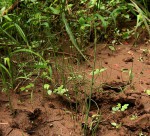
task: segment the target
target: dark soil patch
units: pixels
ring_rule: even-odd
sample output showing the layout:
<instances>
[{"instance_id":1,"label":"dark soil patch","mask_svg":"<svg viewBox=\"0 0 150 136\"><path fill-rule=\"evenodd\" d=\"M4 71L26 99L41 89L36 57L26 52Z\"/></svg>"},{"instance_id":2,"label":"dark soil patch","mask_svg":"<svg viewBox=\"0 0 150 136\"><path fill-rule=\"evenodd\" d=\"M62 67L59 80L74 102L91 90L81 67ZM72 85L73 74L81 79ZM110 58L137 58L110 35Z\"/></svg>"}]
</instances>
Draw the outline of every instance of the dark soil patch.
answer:
<instances>
[{"instance_id":1,"label":"dark soil patch","mask_svg":"<svg viewBox=\"0 0 150 136\"><path fill-rule=\"evenodd\" d=\"M50 99L43 99L41 94L37 92L34 96L35 98L32 104L30 101L30 98L26 99L23 103L19 103L19 102L16 98L14 101L14 111L15 115L13 116L12 116L10 111L6 106L6 104L1 106L1 118L0 131L1 129L3 135L20 136L24 135L27 136L31 135L34 136L42 136L49 135L47 136L60 135L80 135L81 130L78 124L72 118L73 114L67 110L65 106L64 107L59 103L60 99L59 100L57 96L52 96L52 98ZM17 96L15 95L12 97L14 98Z\"/></svg>"},{"instance_id":2,"label":"dark soil patch","mask_svg":"<svg viewBox=\"0 0 150 136\"><path fill-rule=\"evenodd\" d=\"M71 74L67 70L70 61L75 73L84 75L84 80L79 80L79 79L67 82L65 86L69 89L68 96L61 96L52 94L51 96L43 97L42 91L43 85L37 82L37 87L33 94L33 98L32 102L30 93L21 92L20 94L11 93L11 97L14 110L14 115L12 115L8 105L8 98L4 93L0 92L0 136L66 136L82 136L83 132L82 128L86 126L87 127L87 131L86 135L93 136L91 135L102 136L137 136L141 135L148 136L150 135L150 96L144 90L150 90L150 67L149 63L150 51L149 45L145 46L132 47L129 45L122 45L116 46L116 51L112 52L106 45L103 49L99 44L97 47L96 62L96 69L107 68L103 73L95 76L91 97L92 101L89 113L89 117L87 122L85 122L85 103L90 99L91 81L92 77L90 74L92 70L94 52L92 48L87 49L86 53L90 60L90 65L84 62L78 66L78 63L74 64L70 58L65 58L65 62L60 59L58 54L58 63L61 67L61 74L54 71L55 81L58 85L63 83L61 77L63 72L65 74L64 78L68 78ZM122 105L129 104L126 110L122 111L120 110L113 112L112 108L117 106L118 103ZM119 126L113 126L112 123L115 123ZM148 49L146 53L144 49Z\"/></svg>"}]
</instances>

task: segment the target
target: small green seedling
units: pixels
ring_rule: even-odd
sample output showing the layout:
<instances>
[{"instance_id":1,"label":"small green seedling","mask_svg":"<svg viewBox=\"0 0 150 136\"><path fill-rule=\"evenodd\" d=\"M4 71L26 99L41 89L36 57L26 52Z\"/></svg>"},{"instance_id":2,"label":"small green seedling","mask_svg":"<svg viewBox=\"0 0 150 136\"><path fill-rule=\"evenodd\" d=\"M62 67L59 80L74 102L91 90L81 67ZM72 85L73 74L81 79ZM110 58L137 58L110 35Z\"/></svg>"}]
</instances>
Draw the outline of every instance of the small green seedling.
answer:
<instances>
[{"instance_id":1,"label":"small green seedling","mask_svg":"<svg viewBox=\"0 0 150 136\"><path fill-rule=\"evenodd\" d=\"M68 92L68 89L65 89L63 85L62 85L59 87L55 89L53 90L55 91L50 90L50 85L48 84L44 84L44 88L47 92L48 95L51 95L52 93L60 95L67 95L66 92Z\"/></svg>"},{"instance_id":2,"label":"small green seedling","mask_svg":"<svg viewBox=\"0 0 150 136\"><path fill-rule=\"evenodd\" d=\"M109 48L112 52L116 50L114 46L109 46Z\"/></svg>"},{"instance_id":3,"label":"small green seedling","mask_svg":"<svg viewBox=\"0 0 150 136\"><path fill-rule=\"evenodd\" d=\"M49 76L48 72L43 72L41 76L43 79L49 79L47 80L51 81L51 76Z\"/></svg>"},{"instance_id":4,"label":"small green seedling","mask_svg":"<svg viewBox=\"0 0 150 136\"><path fill-rule=\"evenodd\" d=\"M26 86L24 86L19 89L22 91L28 92L30 89L31 91L34 86L34 84L32 83L30 83Z\"/></svg>"},{"instance_id":5,"label":"small green seedling","mask_svg":"<svg viewBox=\"0 0 150 136\"><path fill-rule=\"evenodd\" d=\"M133 120L135 120L139 117L136 115L131 115L130 119Z\"/></svg>"},{"instance_id":6,"label":"small green seedling","mask_svg":"<svg viewBox=\"0 0 150 136\"><path fill-rule=\"evenodd\" d=\"M120 70L123 72L127 72L129 76L129 83L131 84L133 80L134 76L132 67L131 69L127 70L129 69L124 69Z\"/></svg>"},{"instance_id":7,"label":"small green seedling","mask_svg":"<svg viewBox=\"0 0 150 136\"><path fill-rule=\"evenodd\" d=\"M149 89L147 90L143 91L148 95L150 96L150 90Z\"/></svg>"},{"instance_id":8,"label":"small green seedling","mask_svg":"<svg viewBox=\"0 0 150 136\"><path fill-rule=\"evenodd\" d=\"M34 84L33 83L29 83L28 85L20 88L21 91L29 92L30 90L31 94L31 103L33 100L33 89L34 91L33 87L34 89Z\"/></svg>"},{"instance_id":9,"label":"small green seedling","mask_svg":"<svg viewBox=\"0 0 150 136\"><path fill-rule=\"evenodd\" d=\"M140 49L143 53L144 54L149 54L150 52L150 50L148 49Z\"/></svg>"},{"instance_id":10,"label":"small green seedling","mask_svg":"<svg viewBox=\"0 0 150 136\"><path fill-rule=\"evenodd\" d=\"M100 69L96 69L91 72L90 75L96 75L101 73L105 71L106 70L108 69L106 68L102 68Z\"/></svg>"},{"instance_id":11,"label":"small green seedling","mask_svg":"<svg viewBox=\"0 0 150 136\"><path fill-rule=\"evenodd\" d=\"M54 89L53 93L61 95L67 95L66 92L68 92L68 89L65 89L63 85L62 85L56 89Z\"/></svg>"},{"instance_id":12,"label":"small green seedling","mask_svg":"<svg viewBox=\"0 0 150 136\"><path fill-rule=\"evenodd\" d=\"M127 104L121 105L119 102L116 107L112 107L112 113L116 113L118 111L124 111L128 108L129 104Z\"/></svg>"},{"instance_id":13,"label":"small green seedling","mask_svg":"<svg viewBox=\"0 0 150 136\"><path fill-rule=\"evenodd\" d=\"M69 76L68 78L69 82L71 80L82 80L83 78L83 76L81 75L76 75L78 76L72 75L74 76Z\"/></svg>"},{"instance_id":14,"label":"small green seedling","mask_svg":"<svg viewBox=\"0 0 150 136\"><path fill-rule=\"evenodd\" d=\"M48 89L50 88L50 85L48 84L44 84L44 88L47 92L48 95L51 95L52 94L52 90Z\"/></svg>"},{"instance_id":15,"label":"small green seedling","mask_svg":"<svg viewBox=\"0 0 150 136\"><path fill-rule=\"evenodd\" d=\"M141 56L138 60L138 61L143 62L144 62L143 56L142 58Z\"/></svg>"},{"instance_id":16,"label":"small green seedling","mask_svg":"<svg viewBox=\"0 0 150 136\"><path fill-rule=\"evenodd\" d=\"M93 130L94 128L97 129L98 125L99 124L101 119L101 115L99 114L95 114L93 115L92 116L92 122L90 124L90 130Z\"/></svg>"},{"instance_id":17,"label":"small green seedling","mask_svg":"<svg viewBox=\"0 0 150 136\"><path fill-rule=\"evenodd\" d=\"M122 123L118 124L114 122L112 122L111 125L117 129L121 127L122 124L120 124Z\"/></svg>"},{"instance_id":18,"label":"small green seedling","mask_svg":"<svg viewBox=\"0 0 150 136\"><path fill-rule=\"evenodd\" d=\"M141 133L140 131L139 136L146 136L148 135L144 135L142 131Z\"/></svg>"}]
</instances>

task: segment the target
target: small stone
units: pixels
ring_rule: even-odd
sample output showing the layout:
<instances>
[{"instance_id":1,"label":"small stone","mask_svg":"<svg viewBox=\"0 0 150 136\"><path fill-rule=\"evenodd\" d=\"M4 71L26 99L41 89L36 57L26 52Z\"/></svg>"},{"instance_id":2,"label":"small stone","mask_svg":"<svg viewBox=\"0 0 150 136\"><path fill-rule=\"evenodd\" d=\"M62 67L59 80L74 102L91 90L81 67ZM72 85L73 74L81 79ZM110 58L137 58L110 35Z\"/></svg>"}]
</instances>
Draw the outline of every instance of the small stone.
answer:
<instances>
[{"instance_id":1,"label":"small stone","mask_svg":"<svg viewBox=\"0 0 150 136\"><path fill-rule=\"evenodd\" d=\"M50 124L49 127L53 127L53 124Z\"/></svg>"},{"instance_id":2,"label":"small stone","mask_svg":"<svg viewBox=\"0 0 150 136\"><path fill-rule=\"evenodd\" d=\"M127 63L129 62L133 62L134 57L133 59L133 57L129 57L122 60Z\"/></svg>"}]
</instances>

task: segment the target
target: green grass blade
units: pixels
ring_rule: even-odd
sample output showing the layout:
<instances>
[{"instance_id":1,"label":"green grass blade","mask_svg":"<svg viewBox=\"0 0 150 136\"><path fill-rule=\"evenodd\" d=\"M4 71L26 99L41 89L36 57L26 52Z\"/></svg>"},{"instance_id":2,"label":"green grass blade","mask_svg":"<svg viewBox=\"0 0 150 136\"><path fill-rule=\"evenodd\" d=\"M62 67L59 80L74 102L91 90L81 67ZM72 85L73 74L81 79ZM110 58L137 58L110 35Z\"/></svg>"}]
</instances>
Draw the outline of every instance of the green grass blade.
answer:
<instances>
[{"instance_id":1,"label":"green grass blade","mask_svg":"<svg viewBox=\"0 0 150 136\"><path fill-rule=\"evenodd\" d=\"M11 57L12 56L17 53L22 52L24 52L34 54L34 55L39 57L42 61L46 63L46 62L43 57L39 54L29 49L17 49L19 50L15 50L15 51L11 53Z\"/></svg>"},{"instance_id":2,"label":"green grass blade","mask_svg":"<svg viewBox=\"0 0 150 136\"><path fill-rule=\"evenodd\" d=\"M28 41L22 29L19 25L15 23L16 24L14 24L16 28L20 35L23 39L29 48L29 46Z\"/></svg>"},{"instance_id":3,"label":"green grass blade","mask_svg":"<svg viewBox=\"0 0 150 136\"><path fill-rule=\"evenodd\" d=\"M65 13L62 13L62 18L63 22L65 25L66 30L69 36L71 41L75 47L85 60L88 61L84 54L82 52L79 48L74 36L67 21L65 17Z\"/></svg>"},{"instance_id":4,"label":"green grass blade","mask_svg":"<svg viewBox=\"0 0 150 136\"><path fill-rule=\"evenodd\" d=\"M7 31L3 30L3 29L0 25L0 30L6 34L9 38L17 44L19 45L19 42L10 35Z\"/></svg>"},{"instance_id":5,"label":"green grass blade","mask_svg":"<svg viewBox=\"0 0 150 136\"><path fill-rule=\"evenodd\" d=\"M0 67L5 70L7 74L8 74L11 79L12 77L12 76L8 69L2 64L0 62Z\"/></svg>"}]
</instances>

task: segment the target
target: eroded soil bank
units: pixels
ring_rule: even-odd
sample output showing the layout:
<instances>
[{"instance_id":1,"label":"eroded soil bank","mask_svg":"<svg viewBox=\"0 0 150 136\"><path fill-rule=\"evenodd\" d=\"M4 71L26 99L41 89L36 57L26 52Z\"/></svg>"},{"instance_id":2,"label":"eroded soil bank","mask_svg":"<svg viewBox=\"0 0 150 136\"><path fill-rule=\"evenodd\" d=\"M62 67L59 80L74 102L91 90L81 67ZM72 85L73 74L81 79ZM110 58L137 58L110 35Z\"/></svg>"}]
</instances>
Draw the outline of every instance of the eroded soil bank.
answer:
<instances>
[{"instance_id":1,"label":"eroded soil bank","mask_svg":"<svg viewBox=\"0 0 150 136\"><path fill-rule=\"evenodd\" d=\"M33 98L31 101L31 93L22 92L18 94L12 91L11 98L14 110L14 115L12 115L8 105L9 102L7 97L4 93L0 92L0 136L75 136L79 136L83 135L83 126L87 126L87 135L94 135L94 128L98 128L95 132L96 136L150 136L150 95L148 95L148 90L150 90L150 45L143 45L135 47L128 45L120 45L116 46L115 51L110 50L108 46L97 45L96 62L95 69L107 68L105 71L95 76L91 97L92 101L87 124L85 124L85 103L89 98L90 94L92 77L90 74L92 71L94 52L93 46L87 49L86 54L89 57L90 63L85 62L77 63L70 57L61 58L59 55L57 60L61 70L54 72L55 83L58 82L58 85L62 83L62 73L64 78L68 78L73 72L85 78L66 82L66 86L69 91L68 93L69 97L56 95L52 94L51 96L43 97L43 85L38 80L33 94ZM113 107L117 107L118 102L121 106L128 104L127 109L123 110L119 109L115 111L112 110Z\"/></svg>"}]
</instances>

